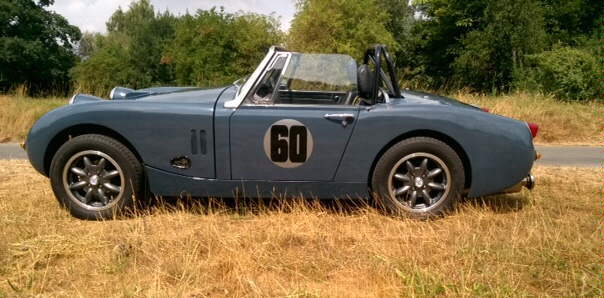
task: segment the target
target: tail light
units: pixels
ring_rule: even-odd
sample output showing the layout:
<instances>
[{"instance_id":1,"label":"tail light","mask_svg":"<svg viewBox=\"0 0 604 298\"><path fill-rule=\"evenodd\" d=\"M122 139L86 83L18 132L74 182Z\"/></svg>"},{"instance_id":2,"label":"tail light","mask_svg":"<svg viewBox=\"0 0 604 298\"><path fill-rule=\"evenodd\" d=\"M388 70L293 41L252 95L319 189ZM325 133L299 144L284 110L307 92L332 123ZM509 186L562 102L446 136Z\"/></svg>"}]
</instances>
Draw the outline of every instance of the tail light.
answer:
<instances>
[{"instance_id":1,"label":"tail light","mask_svg":"<svg viewBox=\"0 0 604 298\"><path fill-rule=\"evenodd\" d=\"M533 123L528 123L527 121L527 124L533 138L535 138L537 135L539 130L539 126L537 124Z\"/></svg>"},{"instance_id":2,"label":"tail light","mask_svg":"<svg viewBox=\"0 0 604 298\"><path fill-rule=\"evenodd\" d=\"M491 110L488 108L480 108L485 112L490 113Z\"/></svg>"}]
</instances>

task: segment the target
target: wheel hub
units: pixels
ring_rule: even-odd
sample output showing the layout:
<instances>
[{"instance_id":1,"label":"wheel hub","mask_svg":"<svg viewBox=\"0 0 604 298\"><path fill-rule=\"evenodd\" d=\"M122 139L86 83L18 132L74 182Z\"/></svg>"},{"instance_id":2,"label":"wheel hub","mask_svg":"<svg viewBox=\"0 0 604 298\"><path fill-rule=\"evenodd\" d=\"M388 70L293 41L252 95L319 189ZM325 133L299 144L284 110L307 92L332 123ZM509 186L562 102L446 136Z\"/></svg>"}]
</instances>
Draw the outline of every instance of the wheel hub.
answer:
<instances>
[{"instance_id":1,"label":"wheel hub","mask_svg":"<svg viewBox=\"0 0 604 298\"><path fill-rule=\"evenodd\" d=\"M90 177L90 181L89 181L92 186L97 186L99 182L99 178L98 175L94 175Z\"/></svg>"},{"instance_id":2,"label":"wheel hub","mask_svg":"<svg viewBox=\"0 0 604 298\"><path fill-rule=\"evenodd\" d=\"M415 184L416 188L422 188L424 185L424 180L420 177L415 177Z\"/></svg>"}]
</instances>

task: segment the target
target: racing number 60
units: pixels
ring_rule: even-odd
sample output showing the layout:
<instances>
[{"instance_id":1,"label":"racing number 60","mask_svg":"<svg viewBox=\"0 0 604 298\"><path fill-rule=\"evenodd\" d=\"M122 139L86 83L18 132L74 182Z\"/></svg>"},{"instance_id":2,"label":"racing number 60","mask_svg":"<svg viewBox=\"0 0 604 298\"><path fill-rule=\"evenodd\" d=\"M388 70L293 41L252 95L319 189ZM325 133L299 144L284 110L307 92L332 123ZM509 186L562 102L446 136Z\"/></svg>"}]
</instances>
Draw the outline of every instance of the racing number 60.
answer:
<instances>
[{"instance_id":1,"label":"racing number 60","mask_svg":"<svg viewBox=\"0 0 604 298\"><path fill-rule=\"evenodd\" d=\"M292 163L302 163L306 161L307 157L307 131L305 126L294 125L289 128L284 125L275 125L271 127L270 138L270 154L272 162L287 162L288 158Z\"/></svg>"}]
</instances>

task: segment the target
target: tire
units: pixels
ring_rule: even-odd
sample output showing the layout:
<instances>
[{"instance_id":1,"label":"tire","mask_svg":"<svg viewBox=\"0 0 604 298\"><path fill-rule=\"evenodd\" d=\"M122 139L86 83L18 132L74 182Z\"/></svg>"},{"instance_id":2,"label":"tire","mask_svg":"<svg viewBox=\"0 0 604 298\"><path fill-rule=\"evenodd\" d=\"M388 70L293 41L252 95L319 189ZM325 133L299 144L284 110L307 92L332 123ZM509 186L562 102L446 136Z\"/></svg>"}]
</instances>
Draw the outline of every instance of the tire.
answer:
<instances>
[{"instance_id":1,"label":"tire","mask_svg":"<svg viewBox=\"0 0 604 298\"><path fill-rule=\"evenodd\" d=\"M371 184L375 202L379 208L390 214L397 216L404 216L421 219L441 216L454 209L464 190L465 178L463 164L456 152L449 146L443 142L432 138L424 137L414 137L402 141L394 145L385 152L376 164L373 174Z\"/></svg>"},{"instance_id":2,"label":"tire","mask_svg":"<svg viewBox=\"0 0 604 298\"><path fill-rule=\"evenodd\" d=\"M144 191L145 183L142 165L131 151L121 143L111 138L102 135L88 134L72 138L61 146L52 159L49 175L53 191L61 206L69 210L73 216L82 219L91 220L112 219L130 210L134 210L136 200L144 198Z\"/></svg>"}]
</instances>

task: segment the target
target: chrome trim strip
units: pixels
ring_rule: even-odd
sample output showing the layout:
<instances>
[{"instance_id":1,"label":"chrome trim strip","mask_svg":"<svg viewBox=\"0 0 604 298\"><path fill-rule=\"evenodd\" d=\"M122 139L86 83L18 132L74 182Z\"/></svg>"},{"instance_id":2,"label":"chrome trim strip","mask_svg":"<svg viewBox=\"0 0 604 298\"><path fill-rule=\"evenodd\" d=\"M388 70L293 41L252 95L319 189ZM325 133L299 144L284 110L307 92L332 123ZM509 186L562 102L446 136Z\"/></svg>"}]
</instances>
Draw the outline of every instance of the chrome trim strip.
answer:
<instances>
[{"instance_id":1,"label":"chrome trim strip","mask_svg":"<svg viewBox=\"0 0 604 298\"><path fill-rule=\"evenodd\" d=\"M248 79L244 85L239 88L241 88L234 99L229 101L225 102L224 106L225 108L236 109L241 104L257 81L269 63L276 52L276 47L272 46L269 50L267 54L264 58L259 65Z\"/></svg>"},{"instance_id":2,"label":"chrome trim strip","mask_svg":"<svg viewBox=\"0 0 604 298\"><path fill-rule=\"evenodd\" d=\"M70 98L70 99L68 104L70 105L74 103L75 102L75 98L80 94L76 93Z\"/></svg>"},{"instance_id":3,"label":"chrome trim strip","mask_svg":"<svg viewBox=\"0 0 604 298\"><path fill-rule=\"evenodd\" d=\"M110 92L109 99L112 100L114 99L115 92L118 87L114 87Z\"/></svg>"}]
</instances>

